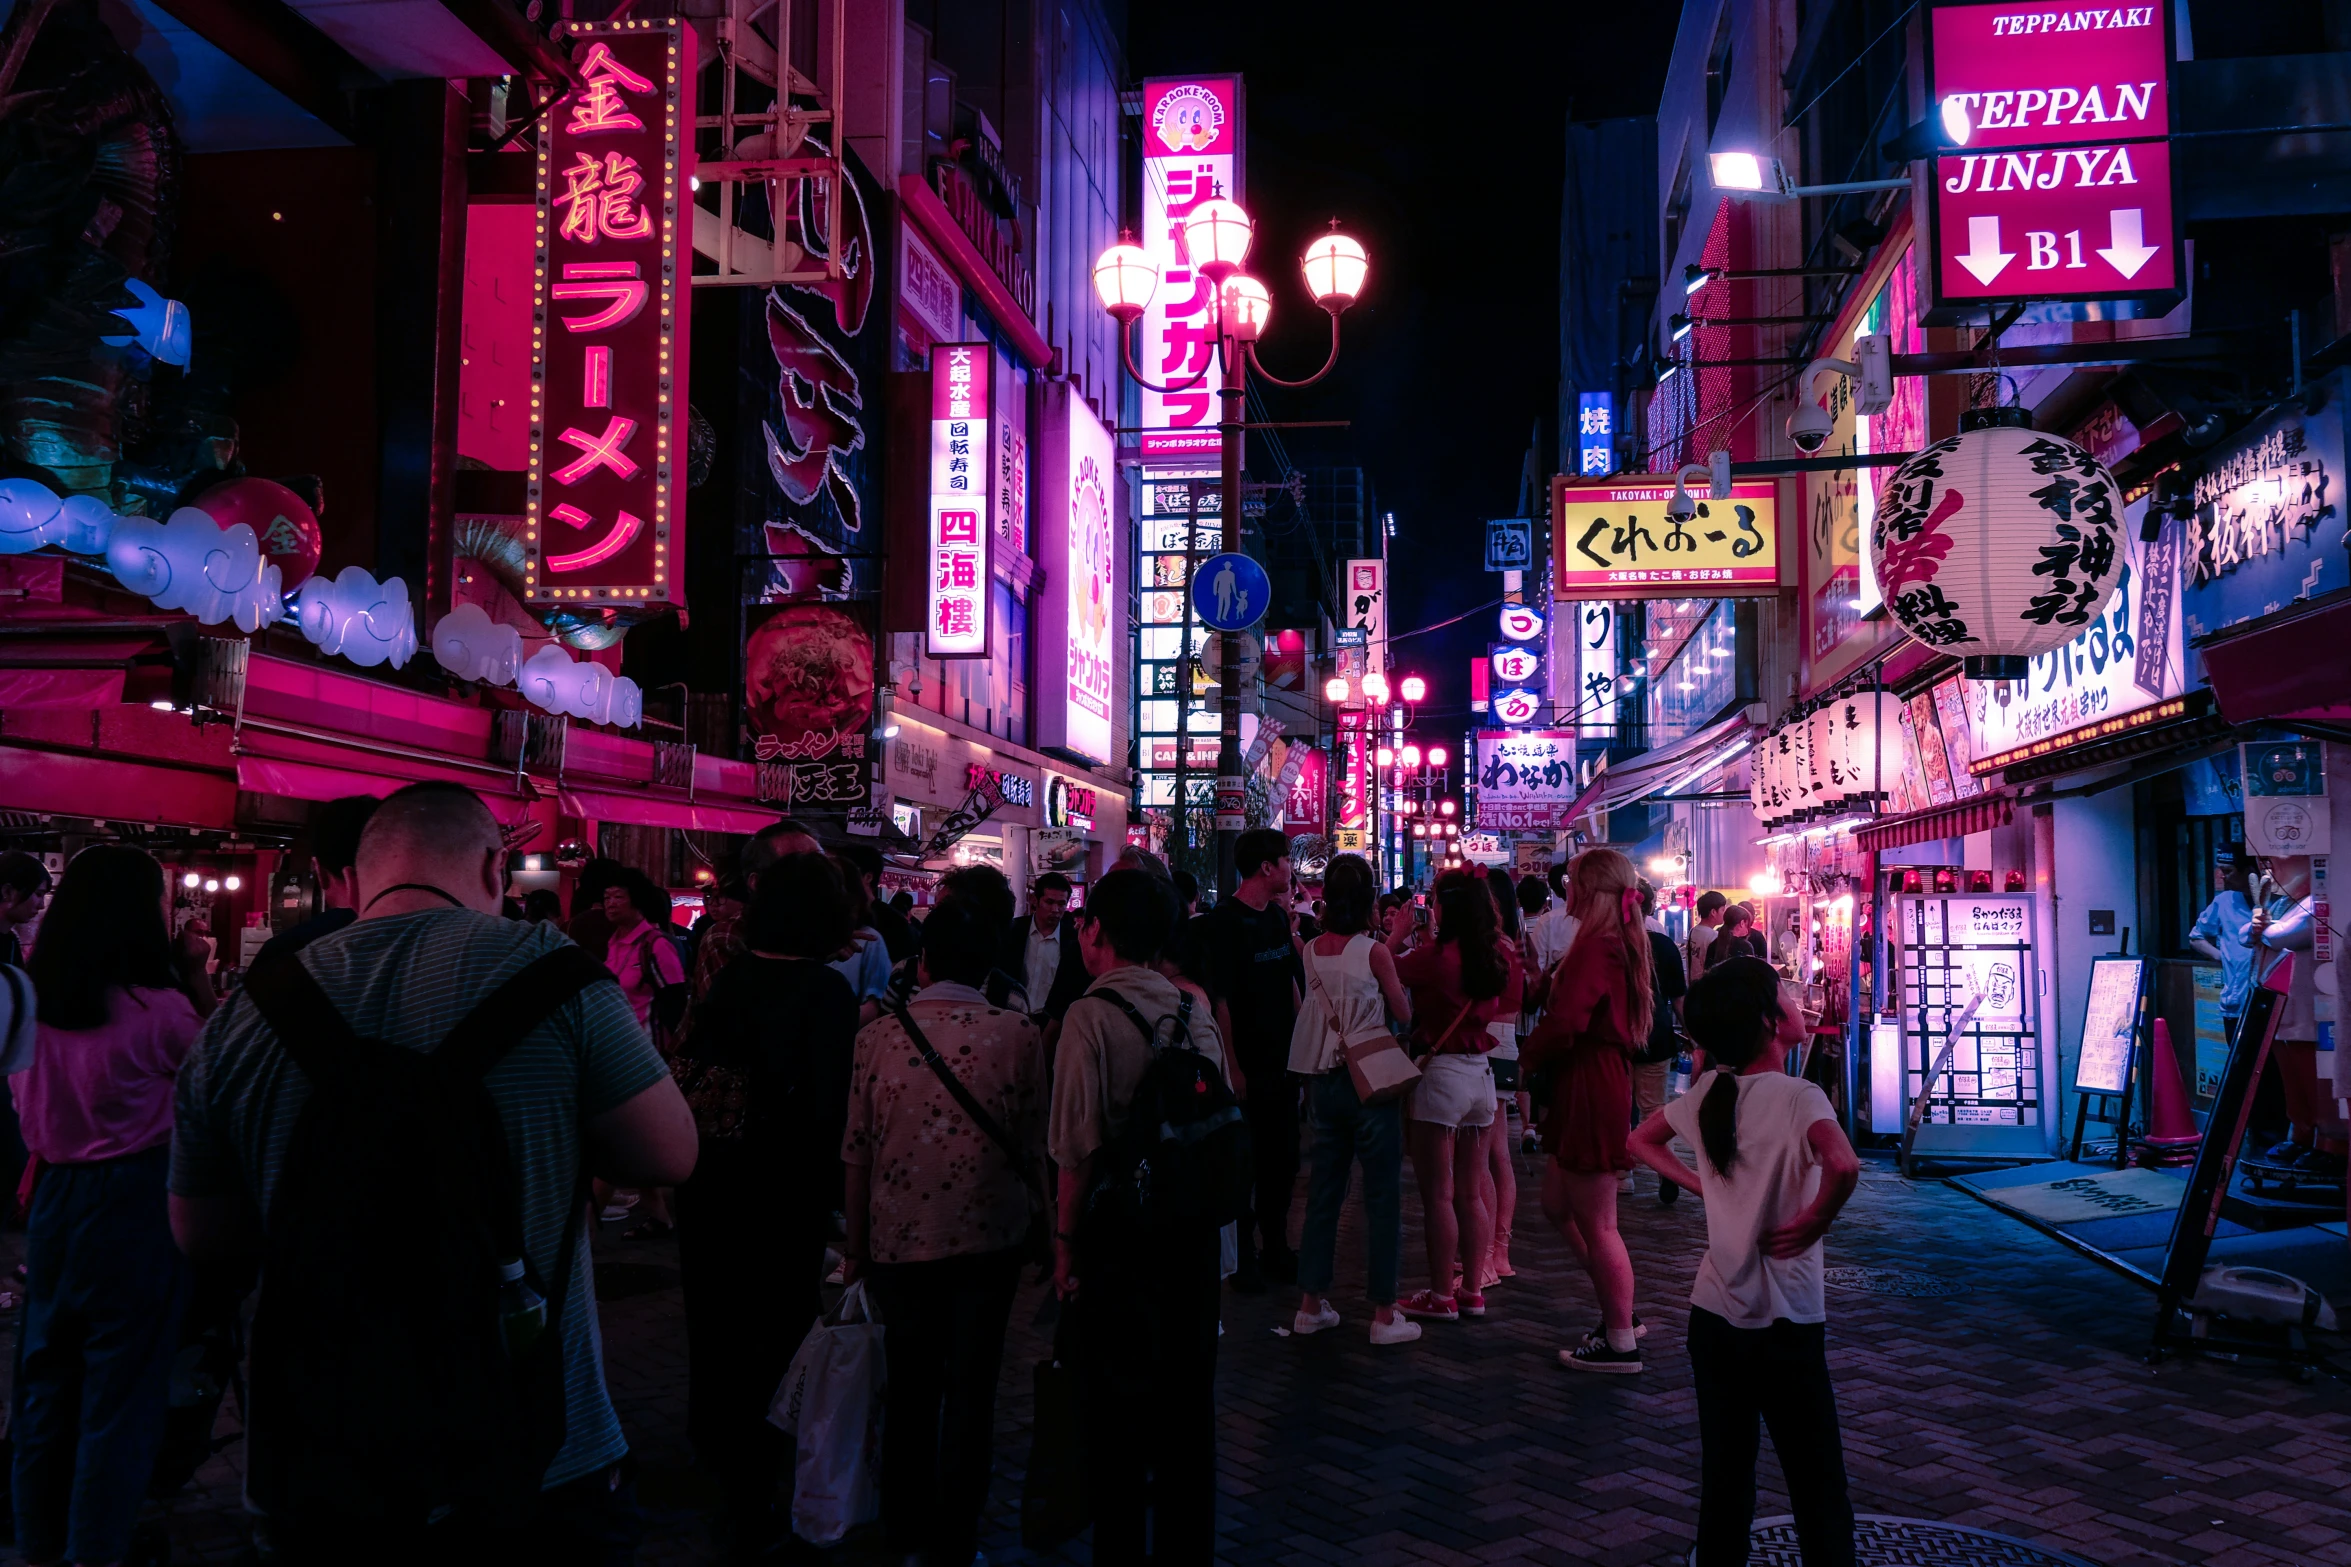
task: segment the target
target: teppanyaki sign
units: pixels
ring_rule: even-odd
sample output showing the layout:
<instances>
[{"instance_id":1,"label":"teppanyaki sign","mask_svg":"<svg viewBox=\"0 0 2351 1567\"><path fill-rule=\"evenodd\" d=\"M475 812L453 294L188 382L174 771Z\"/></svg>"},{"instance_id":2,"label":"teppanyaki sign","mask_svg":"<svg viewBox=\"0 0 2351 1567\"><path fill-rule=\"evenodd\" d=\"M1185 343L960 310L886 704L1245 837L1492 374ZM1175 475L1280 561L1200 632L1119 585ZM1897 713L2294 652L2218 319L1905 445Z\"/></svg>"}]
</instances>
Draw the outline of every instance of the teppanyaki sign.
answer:
<instances>
[{"instance_id":1,"label":"teppanyaki sign","mask_svg":"<svg viewBox=\"0 0 2351 1567\"><path fill-rule=\"evenodd\" d=\"M1934 294L1943 308L2027 299L2096 300L2169 294L2181 285L2169 158L2170 6L2158 4L2090 8L2018 5L1999 3L1946 3L1930 10L1927 72L1947 151L1930 162Z\"/></svg>"}]
</instances>

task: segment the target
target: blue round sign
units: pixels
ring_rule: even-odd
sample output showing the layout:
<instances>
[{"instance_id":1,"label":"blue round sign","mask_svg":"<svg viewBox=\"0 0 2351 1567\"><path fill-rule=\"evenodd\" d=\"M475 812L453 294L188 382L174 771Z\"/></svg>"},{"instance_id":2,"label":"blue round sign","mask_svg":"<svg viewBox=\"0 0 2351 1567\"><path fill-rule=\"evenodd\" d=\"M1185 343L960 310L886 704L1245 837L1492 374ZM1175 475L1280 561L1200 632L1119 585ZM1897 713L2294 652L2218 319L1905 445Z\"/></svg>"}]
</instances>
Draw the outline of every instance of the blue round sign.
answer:
<instances>
[{"instance_id":1,"label":"blue round sign","mask_svg":"<svg viewBox=\"0 0 2351 1567\"><path fill-rule=\"evenodd\" d=\"M1193 578L1192 601L1195 613L1207 628L1221 632L1243 630L1263 619L1270 602L1270 579L1261 565L1242 553L1219 553L1201 564Z\"/></svg>"}]
</instances>

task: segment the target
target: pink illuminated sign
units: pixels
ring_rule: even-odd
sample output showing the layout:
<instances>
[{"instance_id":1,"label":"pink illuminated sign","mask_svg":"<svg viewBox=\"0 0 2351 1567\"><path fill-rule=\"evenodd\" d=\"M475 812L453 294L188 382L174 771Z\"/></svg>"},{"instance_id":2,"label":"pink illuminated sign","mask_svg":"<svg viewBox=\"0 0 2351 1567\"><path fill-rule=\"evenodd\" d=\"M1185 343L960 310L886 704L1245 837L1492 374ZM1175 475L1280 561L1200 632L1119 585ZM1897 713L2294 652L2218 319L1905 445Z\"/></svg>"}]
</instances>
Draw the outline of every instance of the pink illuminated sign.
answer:
<instances>
[{"instance_id":1,"label":"pink illuminated sign","mask_svg":"<svg viewBox=\"0 0 2351 1567\"><path fill-rule=\"evenodd\" d=\"M932 436L926 650L934 658L986 658L989 652L990 543L995 533L989 522L992 434L992 350L985 343L938 345L931 350Z\"/></svg>"},{"instance_id":2,"label":"pink illuminated sign","mask_svg":"<svg viewBox=\"0 0 2351 1567\"><path fill-rule=\"evenodd\" d=\"M532 602L610 605L679 604L684 550L672 548L672 466L682 429L687 366L688 255L681 149L693 121L694 34L675 20L627 19L574 25L582 87L543 116L537 140L538 202L534 235L535 297L525 541L526 594Z\"/></svg>"},{"instance_id":3,"label":"pink illuminated sign","mask_svg":"<svg viewBox=\"0 0 2351 1567\"><path fill-rule=\"evenodd\" d=\"M1143 245L1160 270L1157 290L1139 325L1138 363L1146 381L1175 388L1165 394L1142 388L1140 452L1146 464L1212 460L1221 449L1216 424L1221 373L1216 365L1211 283L1193 269L1179 230L1184 216L1206 199L1241 197L1241 80L1237 75L1147 79L1143 89Z\"/></svg>"},{"instance_id":4,"label":"pink illuminated sign","mask_svg":"<svg viewBox=\"0 0 2351 1567\"><path fill-rule=\"evenodd\" d=\"M2102 299L2169 291L2180 285L2168 148L2168 6L2078 8L2002 2L1989 4L1944 4L1930 10L1929 87L1947 150L1932 165L1937 295L1947 301Z\"/></svg>"}]
</instances>

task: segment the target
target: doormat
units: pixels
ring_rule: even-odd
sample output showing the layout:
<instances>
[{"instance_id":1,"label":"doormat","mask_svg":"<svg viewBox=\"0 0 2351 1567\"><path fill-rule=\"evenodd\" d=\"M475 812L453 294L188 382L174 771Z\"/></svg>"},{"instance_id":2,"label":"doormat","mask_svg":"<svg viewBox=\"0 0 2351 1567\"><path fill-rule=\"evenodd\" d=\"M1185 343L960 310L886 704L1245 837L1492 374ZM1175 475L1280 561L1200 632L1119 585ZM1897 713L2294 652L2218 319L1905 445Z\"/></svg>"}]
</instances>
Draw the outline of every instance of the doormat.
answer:
<instances>
[{"instance_id":1,"label":"doormat","mask_svg":"<svg viewBox=\"0 0 2351 1567\"><path fill-rule=\"evenodd\" d=\"M2185 1195L2186 1182L2155 1170L2132 1168L2089 1175L2070 1175L2053 1181L1978 1191L1985 1200L2043 1224L2064 1225L2106 1219L2175 1211Z\"/></svg>"}]
</instances>

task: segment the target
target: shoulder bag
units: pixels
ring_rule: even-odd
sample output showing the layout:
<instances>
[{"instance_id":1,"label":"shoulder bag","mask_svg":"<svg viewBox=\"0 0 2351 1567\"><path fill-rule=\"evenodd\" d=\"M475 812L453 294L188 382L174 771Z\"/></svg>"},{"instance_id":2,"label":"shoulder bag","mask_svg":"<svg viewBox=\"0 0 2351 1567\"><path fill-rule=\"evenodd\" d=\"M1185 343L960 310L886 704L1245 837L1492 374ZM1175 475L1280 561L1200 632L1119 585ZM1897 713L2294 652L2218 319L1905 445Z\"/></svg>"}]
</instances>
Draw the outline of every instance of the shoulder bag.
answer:
<instances>
[{"instance_id":1,"label":"shoulder bag","mask_svg":"<svg viewBox=\"0 0 2351 1567\"><path fill-rule=\"evenodd\" d=\"M1043 1187L1036 1174L1034 1156L1020 1148L1006 1129L989 1115L933 1047L913 1019L905 1002L893 998L889 1009L927 1065L978 1130L1000 1148L1028 1193L1031 1225L1020 1246L1029 1261L1049 1264L1052 1259L1052 1225Z\"/></svg>"},{"instance_id":2,"label":"shoulder bag","mask_svg":"<svg viewBox=\"0 0 2351 1567\"><path fill-rule=\"evenodd\" d=\"M1420 1069L1395 1034L1386 1028L1352 1039L1342 1034L1338 1010L1321 979L1311 946L1304 966L1310 984L1324 1007L1326 1026L1339 1037L1340 1052L1358 1100L1365 1105L1384 1103L1404 1096L1420 1078Z\"/></svg>"}]
</instances>

